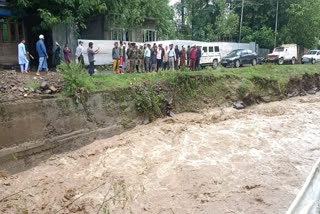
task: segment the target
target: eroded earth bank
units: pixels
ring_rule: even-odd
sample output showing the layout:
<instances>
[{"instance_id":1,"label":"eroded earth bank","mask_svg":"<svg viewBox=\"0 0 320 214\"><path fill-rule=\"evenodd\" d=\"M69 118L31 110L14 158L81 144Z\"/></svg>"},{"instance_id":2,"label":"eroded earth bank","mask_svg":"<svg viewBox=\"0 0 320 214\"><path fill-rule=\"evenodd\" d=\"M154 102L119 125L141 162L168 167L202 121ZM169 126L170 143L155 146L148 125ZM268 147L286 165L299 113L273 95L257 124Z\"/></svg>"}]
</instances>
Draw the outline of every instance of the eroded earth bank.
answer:
<instances>
[{"instance_id":1,"label":"eroded earth bank","mask_svg":"<svg viewBox=\"0 0 320 214\"><path fill-rule=\"evenodd\" d=\"M284 101L254 106L240 111L230 108L209 109L199 113L183 113L170 118L160 119L153 123L137 127L130 131L107 139L97 141L78 150L53 156L36 167L10 176L3 174L0 179L0 213L7 213L114 213L177 213L181 214L208 213L285 213L301 187L320 154L320 94L312 96L298 97Z\"/></svg>"}]
</instances>

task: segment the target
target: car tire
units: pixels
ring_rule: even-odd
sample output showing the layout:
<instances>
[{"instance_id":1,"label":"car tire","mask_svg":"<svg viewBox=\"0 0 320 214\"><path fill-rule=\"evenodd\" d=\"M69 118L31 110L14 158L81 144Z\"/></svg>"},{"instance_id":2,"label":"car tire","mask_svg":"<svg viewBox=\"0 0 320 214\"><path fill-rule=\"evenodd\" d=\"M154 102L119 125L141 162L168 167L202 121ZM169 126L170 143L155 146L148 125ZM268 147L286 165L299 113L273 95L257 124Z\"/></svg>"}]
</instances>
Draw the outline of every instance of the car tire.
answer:
<instances>
[{"instance_id":1,"label":"car tire","mask_svg":"<svg viewBox=\"0 0 320 214\"><path fill-rule=\"evenodd\" d=\"M313 64L317 63L316 62L315 58L314 60L313 58L311 62L313 63L311 64Z\"/></svg>"},{"instance_id":2,"label":"car tire","mask_svg":"<svg viewBox=\"0 0 320 214\"><path fill-rule=\"evenodd\" d=\"M291 61L291 64L294 65L296 64L296 58L294 56Z\"/></svg>"},{"instance_id":3,"label":"car tire","mask_svg":"<svg viewBox=\"0 0 320 214\"><path fill-rule=\"evenodd\" d=\"M281 58L278 60L278 64L281 65L285 64L284 63L284 59L282 58Z\"/></svg>"},{"instance_id":4,"label":"car tire","mask_svg":"<svg viewBox=\"0 0 320 214\"><path fill-rule=\"evenodd\" d=\"M235 68L240 68L241 66L240 60L236 60L235 63Z\"/></svg>"},{"instance_id":5,"label":"car tire","mask_svg":"<svg viewBox=\"0 0 320 214\"><path fill-rule=\"evenodd\" d=\"M302 60L301 63L301 64L305 64Z\"/></svg>"},{"instance_id":6,"label":"car tire","mask_svg":"<svg viewBox=\"0 0 320 214\"><path fill-rule=\"evenodd\" d=\"M218 66L218 62L215 58L213 61L212 67L215 71L216 70Z\"/></svg>"},{"instance_id":7,"label":"car tire","mask_svg":"<svg viewBox=\"0 0 320 214\"><path fill-rule=\"evenodd\" d=\"M252 62L252 66L256 66L257 64L257 59L253 59Z\"/></svg>"}]
</instances>

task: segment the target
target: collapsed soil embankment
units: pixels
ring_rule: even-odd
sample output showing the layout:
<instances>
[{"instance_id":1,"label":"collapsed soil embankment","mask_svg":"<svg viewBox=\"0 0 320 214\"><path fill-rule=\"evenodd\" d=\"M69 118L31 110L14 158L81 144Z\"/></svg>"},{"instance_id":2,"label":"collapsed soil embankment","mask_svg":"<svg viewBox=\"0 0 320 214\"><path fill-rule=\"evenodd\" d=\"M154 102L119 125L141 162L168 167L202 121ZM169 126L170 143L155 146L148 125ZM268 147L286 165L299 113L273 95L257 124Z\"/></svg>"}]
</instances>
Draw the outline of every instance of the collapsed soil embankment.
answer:
<instances>
[{"instance_id":1,"label":"collapsed soil embankment","mask_svg":"<svg viewBox=\"0 0 320 214\"><path fill-rule=\"evenodd\" d=\"M30 99L0 103L0 140L0 163L1 169L14 173L21 171L36 165L43 160L49 158L53 154L79 148L96 140L112 136L125 132L140 124L147 124L155 118L185 112L197 112L202 109L218 107L222 108L231 106L234 101L242 100L246 106L263 102L269 102L300 95L313 94L320 89L319 75L315 73L296 76L286 79L269 78L262 75L252 75L248 77L230 74L217 75L208 71L207 73L178 73L165 80L153 82L146 81L139 84L116 88L90 94L82 94L80 99L67 98L62 96L51 99Z\"/></svg>"}]
</instances>

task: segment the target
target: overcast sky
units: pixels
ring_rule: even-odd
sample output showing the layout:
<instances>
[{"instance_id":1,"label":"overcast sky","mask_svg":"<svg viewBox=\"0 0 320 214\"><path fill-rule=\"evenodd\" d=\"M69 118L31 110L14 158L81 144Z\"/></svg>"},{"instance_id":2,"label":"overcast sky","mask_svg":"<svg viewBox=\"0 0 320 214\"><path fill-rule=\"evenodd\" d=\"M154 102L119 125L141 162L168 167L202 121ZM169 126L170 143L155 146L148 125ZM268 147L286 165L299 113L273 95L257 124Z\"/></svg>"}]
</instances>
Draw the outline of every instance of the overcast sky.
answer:
<instances>
[{"instance_id":1,"label":"overcast sky","mask_svg":"<svg viewBox=\"0 0 320 214\"><path fill-rule=\"evenodd\" d=\"M169 6L170 5L174 5L175 3L181 1L179 0L170 0Z\"/></svg>"}]
</instances>

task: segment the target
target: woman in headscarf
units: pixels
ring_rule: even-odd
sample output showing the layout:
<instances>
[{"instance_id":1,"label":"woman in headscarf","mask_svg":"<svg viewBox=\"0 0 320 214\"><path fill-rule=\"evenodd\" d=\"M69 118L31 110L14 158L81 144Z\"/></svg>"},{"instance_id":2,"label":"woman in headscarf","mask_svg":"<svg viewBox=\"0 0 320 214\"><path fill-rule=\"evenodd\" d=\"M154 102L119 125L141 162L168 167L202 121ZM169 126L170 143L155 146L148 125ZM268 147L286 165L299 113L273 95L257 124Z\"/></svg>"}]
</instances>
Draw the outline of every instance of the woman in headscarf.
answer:
<instances>
[{"instance_id":1,"label":"woman in headscarf","mask_svg":"<svg viewBox=\"0 0 320 214\"><path fill-rule=\"evenodd\" d=\"M56 41L55 57L56 66L59 66L61 63L61 54L60 56L61 52L61 48L60 44Z\"/></svg>"},{"instance_id":2,"label":"woman in headscarf","mask_svg":"<svg viewBox=\"0 0 320 214\"><path fill-rule=\"evenodd\" d=\"M70 62L70 59L71 51L68 46L68 44L65 44L65 47L63 51L64 53L64 59L67 65L68 64L69 66Z\"/></svg>"}]
</instances>

